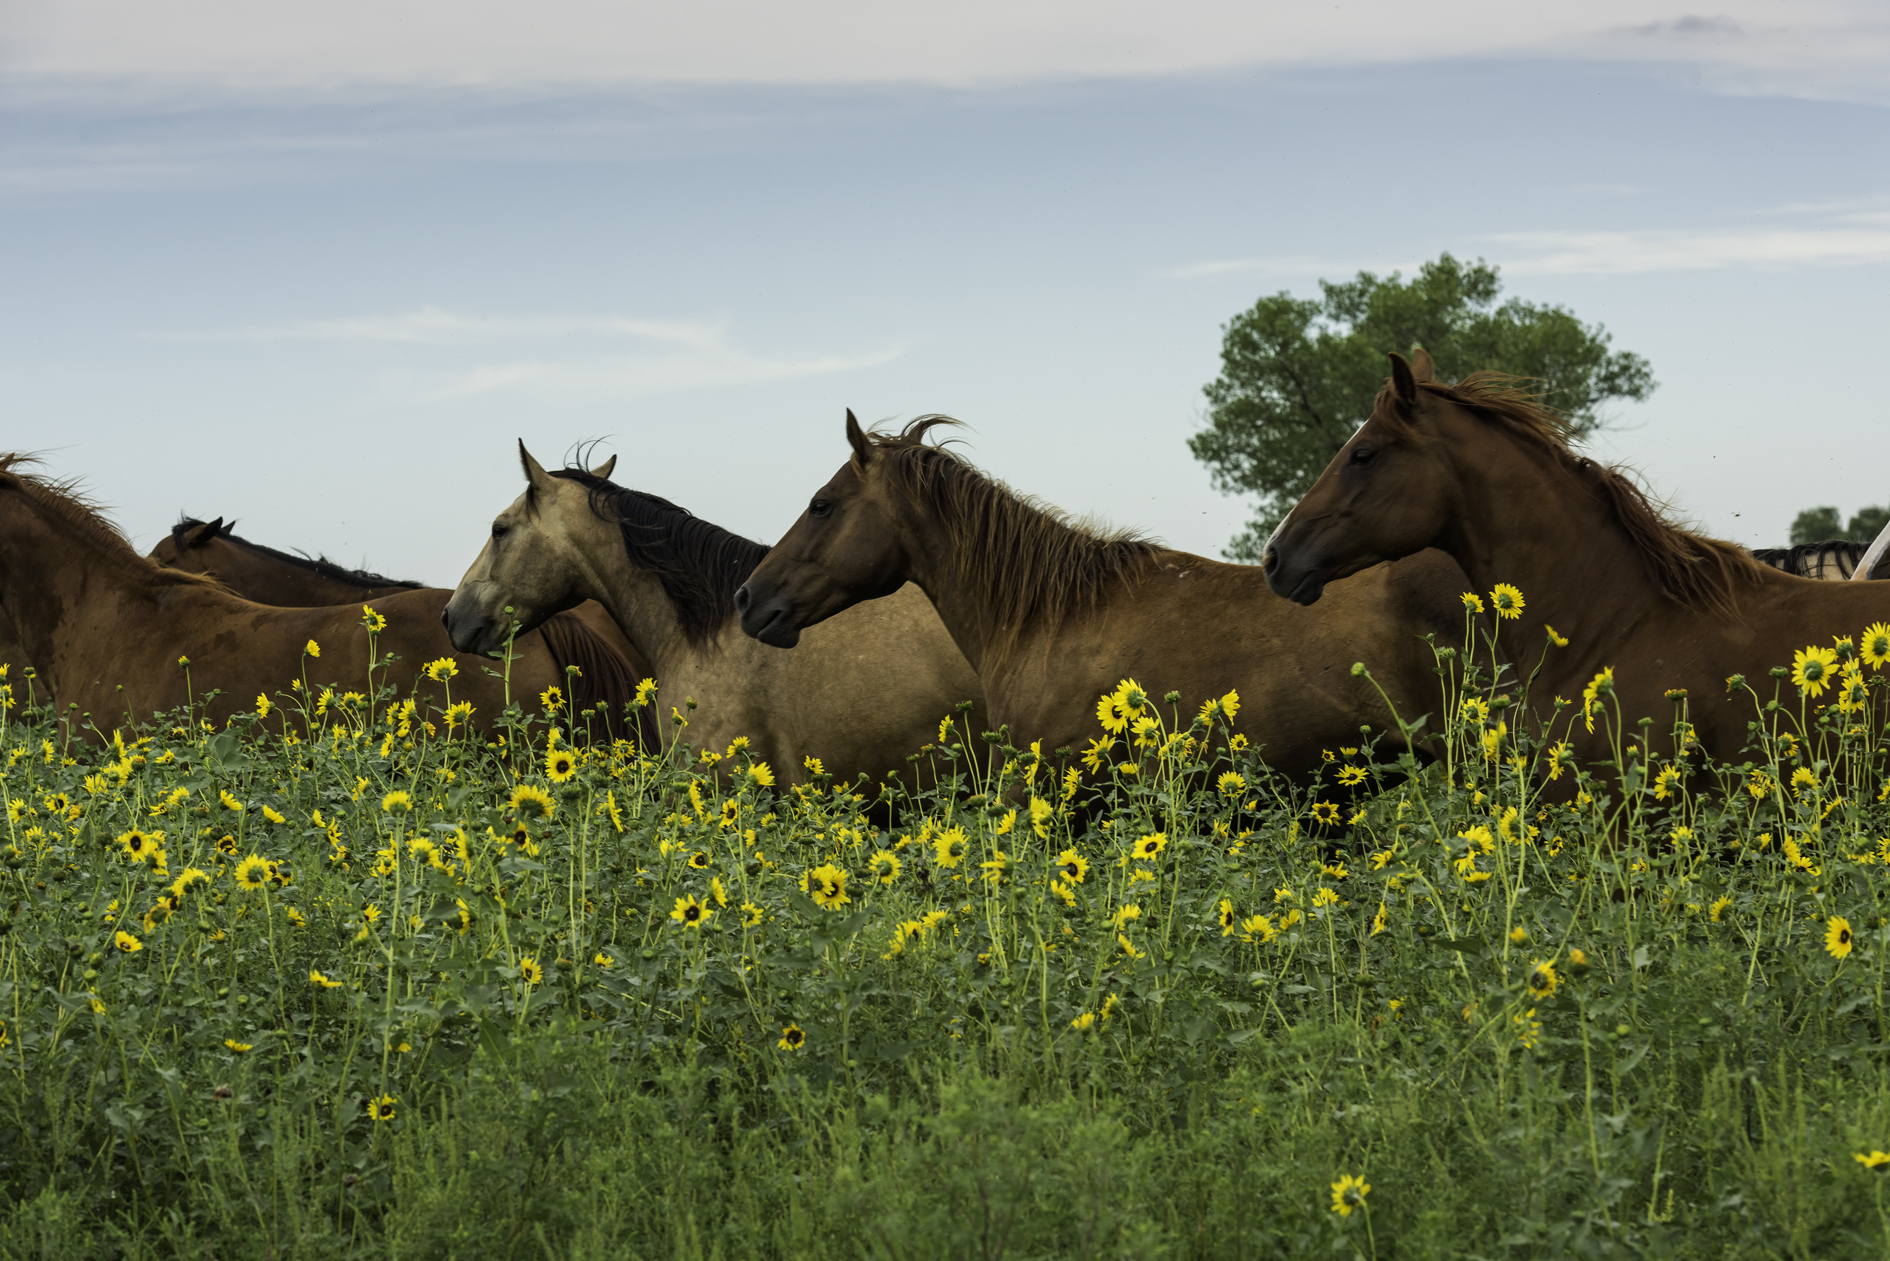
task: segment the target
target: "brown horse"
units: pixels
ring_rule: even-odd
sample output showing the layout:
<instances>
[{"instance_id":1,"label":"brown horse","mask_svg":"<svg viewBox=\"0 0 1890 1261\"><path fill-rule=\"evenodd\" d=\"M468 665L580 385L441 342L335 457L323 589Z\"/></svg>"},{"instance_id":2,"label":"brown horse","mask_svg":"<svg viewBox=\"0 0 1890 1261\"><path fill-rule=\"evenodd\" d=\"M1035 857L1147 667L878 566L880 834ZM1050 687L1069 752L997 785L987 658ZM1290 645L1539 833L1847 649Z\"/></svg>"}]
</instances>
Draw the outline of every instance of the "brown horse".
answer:
<instances>
[{"instance_id":1,"label":"brown horse","mask_svg":"<svg viewBox=\"0 0 1890 1261\"><path fill-rule=\"evenodd\" d=\"M1502 637L1533 660L1550 625L1571 643L1550 652L1530 700L1544 717L1554 696L1575 699L1598 671L1611 667L1623 718L1631 724L1645 715L1663 723L1675 710L1665 691L1684 687L1697 736L1713 757L1735 761L1746 739L1752 698L1728 695L1727 677L1740 672L1763 688L1769 668L1792 665L1795 650L1890 619L1890 589L1870 582L1818 582L1761 565L1737 545L1700 536L1663 518L1628 477L1571 452L1568 424L1498 374L1476 374L1453 386L1431 380L1428 357L1420 354L1416 370L1399 355L1370 417L1276 530L1265 550L1264 569L1275 591L1311 606L1335 579L1425 548L1442 548L1463 566L1479 591L1512 583L1526 601L1517 620L1503 622ZM1573 739L1583 758L1604 757L1606 726L1575 721Z\"/></svg>"},{"instance_id":2,"label":"brown horse","mask_svg":"<svg viewBox=\"0 0 1890 1261\"><path fill-rule=\"evenodd\" d=\"M494 520L490 536L447 606L446 619L455 644L482 651L503 631L505 605L526 628L582 599L599 599L653 666L664 706L686 714L688 741L719 751L739 735L789 783L804 780L803 757L818 757L827 771L843 778L907 776L906 757L936 737L936 726L961 700L981 701L977 679L919 590L909 589L872 609L838 621L792 658L771 652L734 633L736 589L767 550L660 498L610 483L615 458L595 471L545 469L520 445L528 490Z\"/></svg>"},{"instance_id":3,"label":"brown horse","mask_svg":"<svg viewBox=\"0 0 1890 1261\"><path fill-rule=\"evenodd\" d=\"M70 487L23 474L30 456L0 455L0 596L26 652L55 683L54 698L62 709L72 703L102 732L154 715L216 688L222 693L208 705L208 717L218 722L253 706L258 695L276 696L304 673L304 645L315 640L322 655L305 663L310 682L366 692L369 639L360 604L285 610L244 601L210 578L157 566L131 548L120 533ZM396 665L375 672L375 683L390 682L430 706L444 706L449 685L452 701L474 704L473 723L488 726L505 709L503 686L484 673L482 657L457 657L457 675L445 686L419 674L427 661L454 654L437 626L439 603L434 593L399 593L374 602L388 624L378 637L378 653L399 655ZM522 639L511 672L511 697L535 711L540 690L566 682L561 666L542 642ZM188 684L180 658L189 659Z\"/></svg>"},{"instance_id":4,"label":"brown horse","mask_svg":"<svg viewBox=\"0 0 1890 1261\"><path fill-rule=\"evenodd\" d=\"M1260 571L1169 549L1138 537L1080 527L986 477L923 436L948 418L922 417L896 436L865 434L849 412L846 431L854 453L737 593L744 630L769 645L794 647L803 630L911 582L923 588L982 681L993 721L1009 724L1016 742L1041 738L1044 748L1075 746L1097 733L1096 700L1128 675L1155 697L1177 690L1189 706L1234 688L1243 700L1237 724L1277 769L1300 774L1319 765L1324 750L1358 743L1361 724L1397 731L1376 690L1350 667L1367 662L1408 721L1437 710L1440 692L1427 633L1446 645L1462 638L1464 577L1455 564L1435 553L1371 573L1337 590L1331 608L1307 612L1269 594Z\"/></svg>"},{"instance_id":5,"label":"brown horse","mask_svg":"<svg viewBox=\"0 0 1890 1261\"><path fill-rule=\"evenodd\" d=\"M212 576L246 600L282 607L313 607L361 603L416 591L432 591L442 611L451 592L360 570L350 570L327 560L282 552L232 534L233 525L220 518L208 523L186 517L149 553L152 560L169 567ZM557 661L581 666L572 694L580 709L603 704L615 720L622 716L624 700L634 695L635 682L651 673L648 665L630 644L606 609L593 600L548 619L540 630Z\"/></svg>"}]
</instances>

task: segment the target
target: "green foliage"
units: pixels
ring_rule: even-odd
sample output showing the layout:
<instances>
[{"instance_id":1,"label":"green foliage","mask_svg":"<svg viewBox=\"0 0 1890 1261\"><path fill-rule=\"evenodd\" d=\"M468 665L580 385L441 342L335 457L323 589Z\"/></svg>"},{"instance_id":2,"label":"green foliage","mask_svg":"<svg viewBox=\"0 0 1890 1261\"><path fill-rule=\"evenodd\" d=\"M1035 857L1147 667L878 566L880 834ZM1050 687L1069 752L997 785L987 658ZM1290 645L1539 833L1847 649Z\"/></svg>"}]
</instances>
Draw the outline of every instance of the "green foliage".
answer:
<instances>
[{"instance_id":1,"label":"green foliage","mask_svg":"<svg viewBox=\"0 0 1890 1261\"><path fill-rule=\"evenodd\" d=\"M1890 507L1865 506L1852 517L1848 527L1844 527L1838 509L1834 506L1822 506L1801 511L1793 521L1790 532L1790 544L1794 546L1836 540L1872 542L1890 521Z\"/></svg>"},{"instance_id":2,"label":"green foliage","mask_svg":"<svg viewBox=\"0 0 1890 1261\"><path fill-rule=\"evenodd\" d=\"M1468 661L1440 651L1437 712L1451 717L1426 766L1371 739L1337 751L1313 786L1276 779L1231 730L1237 695L1195 709L1124 686L1098 707L1103 730L1077 759L944 725L914 797L812 775L779 790L743 749L692 751L570 742L586 714L511 712L491 740L383 693L373 703L304 686L218 732L189 712L97 744L65 743L46 708L0 710L7 817L0 852L0 1257L605 1257L1832 1256L1882 1253L1889 1178L1855 1159L1890 1146L1886 964L1886 688L1874 664L1814 696L1778 679L1730 684L1752 713L1749 755L1737 766L1710 766L1692 740L1685 697L1653 725L1621 715L1605 678L1540 734L1518 728L1506 663L1561 648L1503 640ZM1610 739L1607 765L1573 767L1558 736L1589 720ZM1329 1189L1344 1174L1367 1180L1364 1202L1341 1217ZM236 881L250 854L265 863L253 889Z\"/></svg>"},{"instance_id":3,"label":"green foliage","mask_svg":"<svg viewBox=\"0 0 1890 1261\"><path fill-rule=\"evenodd\" d=\"M1612 399L1644 399L1656 388L1648 362L1636 354L1609 351L1610 337L1600 325L1583 325L1569 310L1511 299L1499 305L1499 269L1481 262L1466 266L1447 253L1422 265L1410 281L1362 272L1352 282L1321 282L1321 300L1298 299L1284 292L1263 298L1225 326L1221 375L1206 387L1210 426L1188 439L1195 457L1210 466L1217 489L1260 496L1258 517L1225 551L1230 560L1257 561L1266 537L1369 415L1373 398L1388 374L1387 352L1409 353L1421 345L1433 354L1440 380L1455 381L1475 370L1490 369L1538 379L1546 401L1586 432L1601 424L1600 408Z\"/></svg>"}]
</instances>

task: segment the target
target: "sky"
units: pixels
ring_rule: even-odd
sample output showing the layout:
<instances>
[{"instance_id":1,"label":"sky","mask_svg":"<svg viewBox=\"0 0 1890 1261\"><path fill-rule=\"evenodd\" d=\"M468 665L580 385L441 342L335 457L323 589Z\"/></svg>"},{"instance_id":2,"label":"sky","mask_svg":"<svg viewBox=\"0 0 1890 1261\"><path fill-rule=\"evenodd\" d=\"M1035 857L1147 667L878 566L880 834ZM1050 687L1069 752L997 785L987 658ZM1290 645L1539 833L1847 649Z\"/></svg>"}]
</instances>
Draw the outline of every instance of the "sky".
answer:
<instances>
[{"instance_id":1,"label":"sky","mask_svg":"<svg viewBox=\"0 0 1890 1261\"><path fill-rule=\"evenodd\" d=\"M1043 500L1213 556L1248 520L1249 503L1217 492L1189 451L1226 321L1264 295L1453 254L1499 265L1509 295L1566 306L1651 361L1659 387L1647 403L1616 406L1593 453L1629 465L1682 516L1747 545L1779 545L1802 508L1890 502L1869 445L1886 417L1878 375L1890 329L1890 15L1853 3L1300 5L1013 2L931 7L724 0L691 5L403 0L270 7L216 0L0 0L0 412L7 447L40 452L52 474L79 477L143 549L182 513L235 519L246 537L449 587L473 559L491 517L522 490L515 442L552 465L581 450L621 456L615 477L764 542L778 537L845 456L845 409L872 423L943 411L962 420L969 459Z\"/></svg>"}]
</instances>

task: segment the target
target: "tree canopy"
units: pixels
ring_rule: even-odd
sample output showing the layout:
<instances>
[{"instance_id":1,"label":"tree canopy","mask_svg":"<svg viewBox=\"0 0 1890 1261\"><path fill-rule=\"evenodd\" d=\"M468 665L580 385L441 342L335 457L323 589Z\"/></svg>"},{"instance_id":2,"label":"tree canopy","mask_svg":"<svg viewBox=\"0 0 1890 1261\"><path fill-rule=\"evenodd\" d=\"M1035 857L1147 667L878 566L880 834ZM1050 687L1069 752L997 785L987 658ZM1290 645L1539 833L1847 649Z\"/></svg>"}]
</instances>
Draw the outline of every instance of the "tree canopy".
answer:
<instances>
[{"instance_id":1,"label":"tree canopy","mask_svg":"<svg viewBox=\"0 0 1890 1261\"><path fill-rule=\"evenodd\" d=\"M1873 506L1863 507L1852 517L1848 526L1844 526L1838 509L1833 505L1806 509L1794 519L1790 533L1790 542L1793 546L1834 540L1873 541L1890 520L1890 508Z\"/></svg>"},{"instance_id":2,"label":"tree canopy","mask_svg":"<svg viewBox=\"0 0 1890 1261\"><path fill-rule=\"evenodd\" d=\"M1210 467L1217 490L1259 495L1258 515L1224 552L1230 560L1256 562L1266 538L1370 413L1373 399L1388 373L1387 353L1422 346L1433 354L1439 379L1453 381L1482 368L1538 379L1541 396L1585 433L1601 426L1600 408L1612 399L1645 399L1656 386L1648 361L1630 352L1610 350L1610 335L1599 325L1585 325L1564 307L1532 304L1513 297L1499 305L1499 269L1483 262L1463 264L1445 252L1406 282L1397 271L1384 278L1363 271L1347 282L1320 281L1321 299L1299 299L1284 291L1261 299L1225 325L1221 375L1206 387L1209 426L1188 439L1193 454Z\"/></svg>"}]
</instances>

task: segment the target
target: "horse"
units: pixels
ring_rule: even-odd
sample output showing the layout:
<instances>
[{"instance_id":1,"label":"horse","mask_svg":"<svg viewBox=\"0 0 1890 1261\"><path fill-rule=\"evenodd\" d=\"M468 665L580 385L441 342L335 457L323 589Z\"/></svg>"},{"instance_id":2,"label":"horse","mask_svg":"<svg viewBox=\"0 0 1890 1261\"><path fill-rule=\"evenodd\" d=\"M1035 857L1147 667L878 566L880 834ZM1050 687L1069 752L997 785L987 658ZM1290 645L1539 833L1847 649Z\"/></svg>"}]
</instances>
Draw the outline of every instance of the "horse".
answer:
<instances>
[{"instance_id":1,"label":"horse","mask_svg":"<svg viewBox=\"0 0 1890 1261\"><path fill-rule=\"evenodd\" d=\"M443 617L454 642L467 651L484 651L504 633L506 605L525 628L582 599L600 600L652 666L665 704L688 723L686 741L719 752L739 737L787 783L805 782L809 757L843 781L859 775L915 782L907 758L938 737L935 728L961 702L982 706L978 681L921 592L910 588L835 624L790 658L734 634L735 591L769 549L694 516L666 499L612 483L615 457L599 468L546 471L520 443L519 453L528 489L494 519L489 536L448 603Z\"/></svg>"},{"instance_id":2,"label":"horse","mask_svg":"<svg viewBox=\"0 0 1890 1261\"><path fill-rule=\"evenodd\" d=\"M1802 577L1818 580L1847 580L1852 579L1871 544L1847 540L1830 540L1781 548L1753 548L1750 553L1762 564ZM1875 579L1881 571L1880 567L1868 576Z\"/></svg>"},{"instance_id":3,"label":"horse","mask_svg":"<svg viewBox=\"0 0 1890 1261\"><path fill-rule=\"evenodd\" d=\"M1434 553L1375 571L1337 590L1332 607L1308 612L1270 594L1258 568L1223 563L1165 547L1136 533L1093 529L1012 491L925 437L951 418L920 416L897 435L865 433L849 411L845 427L852 454L735 595L743 631L765 644L792 649L806 630L913 583L924 590L980 679L993 721L1008 725L1016 742L1037 738L1042 748L1073 747L1097 733L1098 699L1132 678L1150 699L1178 691L1188 705L1238 690L1237 727L1277 769L1299 777L1317 768L1331 749L1359 744L1361 726L1399 731L1371 680L1354 674L1353 663L1364 662L1408 720L1436 711L1441 693L1431 645L1457 645L1465 627L1464 578L1453 561Z\"/></svg>"},{"instance_id":4,"label":"horse","mask_svg":"<svg viewBox=\"0 0 1890 1261\"><path fill-rule=\"evenodd\" d=\"M339 565L324 559L288 553L236 536L221 516L207 523L185 515L148 555L163 566L214 576L236 594L258 603L286 607L309 607L361 603L414 591L431 591L442 609L452 592ZM614 724L620 720L623 700L633 696L636 681L650 675L648 663L638 654L606 610L593 600L550 618L539 630L559 664L579 664L580 672L569 691L580 710L604 705ZM658 729L645 723L644 740L658 738Z\"/></svg>"},{"instance_id":5,"label":"horse","mask_svg":"<svg viewBox=\"0 0 1890 1261\"><path fill-rule=\"evenodd\" d=\"M54 684L53 699L85 738L104 739L107 731L198 700L206 717L219 725L266 697L272 701L306 672L310 684L367 692L370 634L361 605L284 609L244 601L211 577L161 567L139 554L72 484L42 479L24 471L32 456L0 454L0 599L25 650ZM373 606L387 621L374 640L378 655L398 654L398 663L375 670L374 685L390 682L425 705L469 702L473 726L490 727L506 707L505 685L483 672L484 657L455 658L456 676L438 683L422 673L427 662L454 654L437 627L438 595L420 590L382 597ZM512 698L531 707L543 690L566 683L562 665L541 640L528 639L517 645L509 684ZM311 640L318 646L319 658L304 655Z\"/></svg>"},{"instance_id":6,"label":"horse","mask_svg":"<svg viewBox=\"0 0 1890 1261\"><path fill-rule=\"evenodd\" d=\"M1546 726L1555 697L1576 698L1601 671L1612 669L1612 689L1626 723L1675 714L1670 689L1684 689L1695 737L1714 759L1738 761L1755 711L1750 696L1729 695L1729 677L1740 673L1763 687L1770 668L1794 665L1794 650L1890 619L1890 587L1806 580L1763 565L1737 545L1705 536L1668 520L1630 478L1571 451L1572 427L1505 375L1479 372L1453 385L1434 381L1428 354L1419 353L1416 366L1396 354L1370 416L1278 526L1263 551L1263 569L1274 591L1302 605L1314 606L1331 583L1388 560L1439 547L1460 563L1480 591L1509 583L1522 594L1501 632L1517 655L1542 653L1549 626L1569 646L1550 648L1528 701ZM1584 761L1611 757L1607 723L1588 725L1578 704L1569 738Z\"/></svg>"}]
</instances>

